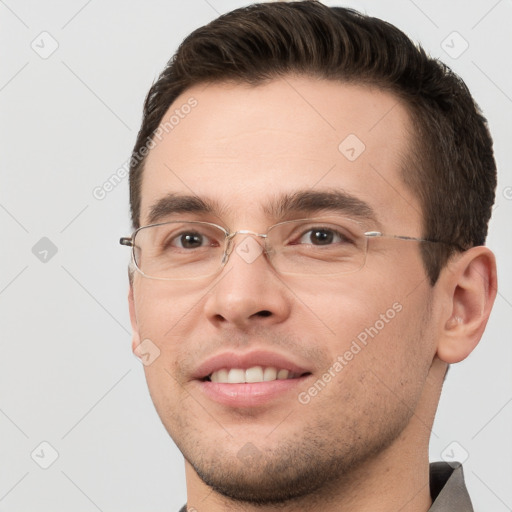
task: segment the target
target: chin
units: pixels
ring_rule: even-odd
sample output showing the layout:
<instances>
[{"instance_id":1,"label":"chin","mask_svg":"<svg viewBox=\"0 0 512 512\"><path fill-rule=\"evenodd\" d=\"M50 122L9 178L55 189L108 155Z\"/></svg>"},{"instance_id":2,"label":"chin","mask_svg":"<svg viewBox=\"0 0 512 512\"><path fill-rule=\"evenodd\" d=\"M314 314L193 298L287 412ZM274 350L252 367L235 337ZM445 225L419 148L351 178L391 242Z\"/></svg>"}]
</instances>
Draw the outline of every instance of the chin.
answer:
<instances>
[{"instance_id":1,"label":"chin","mask_svg":"<svg viewBox=\"0 0 512 512\"><path fill-rule=\"evenodd\" d=\"M248 457L244 460L225 457L221 463L208 463L204 460L192 465L197 474L202 481L216 492L225 497L235 501L259 505L279 504L299 499L313 494L326 484L324 472L316 473L311 471L309 465L303 463L293 467L285 464L281 461L277 463L266 459L265 455L255 456L252 460Z\"/></svg>"},{"instance_id":2,"label":"chin","mask_svg":"<svg viewBox=\"0 0 512 512\"><path fill-rule=\"evenodd\" d=\"M369 454L363 445L359 451L355 446L346 445L334 447L331 439L322 439L311 431L302 433L302 437L292 436L282 439L271 447L257 448L258 438L252 438L254 442L248 441L240 448L234 448L236 437L225 441L230 444L223 447L221 443L205 445L190 443L182 453L202 481L220 495L235 501L259 505L266 505L288 503L327 492L332 486L339 485ZM262 436L261 443L266 440Z\"/></svg>"}]
</instances>

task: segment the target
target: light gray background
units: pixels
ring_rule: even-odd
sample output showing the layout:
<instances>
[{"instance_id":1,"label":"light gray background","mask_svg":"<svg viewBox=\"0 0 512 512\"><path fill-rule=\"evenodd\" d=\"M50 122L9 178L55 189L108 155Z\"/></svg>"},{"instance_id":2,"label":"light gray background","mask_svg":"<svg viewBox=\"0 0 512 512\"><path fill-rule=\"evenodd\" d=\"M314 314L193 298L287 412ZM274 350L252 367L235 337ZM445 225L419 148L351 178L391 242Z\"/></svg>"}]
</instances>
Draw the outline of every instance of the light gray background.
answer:
<instances>
[{"instance_id":1,"label":"light gray background","mask_svg":"<svg viewBox=\"0 0 512 512\"><path fill-rule=\"evenodd\" d=\"M131 354L126 295L128 250L117 245L118 238L129 233L127 178L100 201L92 195L128 158L139 126L143 99L151 84L184 37L219 14L249 3L237 0L68 1L0 0L0 120L0 212L1 240L0 305L1 317L0 390L0 511L174 511L186 501L182 458L160 423L149 397L140 362ZM494 136L499 175L496 205L488 242L498 258L500 287L494 311L481 344L466 361L450 369L431 441L431 460L468 454L464 469L476 510L512 511L512 407L510 321L512 314L511 244L512 186L512 76L510 64L512 8L511 0L461 1L393 0L324 3L353 6L395 24L462 75L487 116ZM59 250L53 255L44 236ZM46 55L55 43L59 46L51 56ZM469 47L458 57L467 40Z\"/></svg>"}]
</instances>

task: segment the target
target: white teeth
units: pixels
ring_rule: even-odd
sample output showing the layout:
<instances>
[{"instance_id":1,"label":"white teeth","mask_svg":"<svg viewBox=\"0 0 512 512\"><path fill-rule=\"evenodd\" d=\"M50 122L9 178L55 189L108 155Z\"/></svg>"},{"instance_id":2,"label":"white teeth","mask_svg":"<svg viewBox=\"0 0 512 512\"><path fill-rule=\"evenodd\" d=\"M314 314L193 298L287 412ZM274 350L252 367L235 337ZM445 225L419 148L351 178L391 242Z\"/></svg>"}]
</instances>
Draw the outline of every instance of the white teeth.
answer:
<instances>
[{"instance_id":1,"label":"white teeth","mask_svg":"<svg viewBox=\"0 0 512 512\"><path fill-rule=\"evenodd\" d=\"M292 373L285 369L278 369L274 367L268 367L264 368L260 366L255 366L245 370L237 368L225 369L226 368L213 372L210 376L211 382L226 383L238 384L239 383L251 383L264 382L276 380L282 380L294 378L299 376L298 374Z\"/></svg>"},{"instance_id":2,"label":"white teeth","mask_svg":"<svg viewBox=\"0 0 512 512\"><path fill-rule=\"evenodd\" d=\"M228 382L228 372L226 369L222 369L217 372L213 373L211 377L212 382Z\"/></svg>"},{"instance_id":3,"label":"white teeth","mask_svg":"<svg viewBox=\"0 0 512 512\"><path fill-rule=\"evenodd\" d=\"M263 373L263 381L267 381L276 380L277 376L277 369L273 367L266 367Z\"/></svg>"},{"instance_id":4,"label":"white teeth","mask_svg":"<svg viewBox=\"0 0 512 512\"><path fill-rule=\"evenodd\" d=\"M281 369L277 374L277 379L280 380L284 380L288 378L289 376L289 371L285 369Z\"/></svg>"},{"instance_id":5,"label":"white teeth","mask_svg":"<svg viewBox=\"0 0 512 512\"><path fill-rule=\"evenodd\" d=\"M259 366L255 366L255 367L250 368L245 371L245 382L252 383L257 382L261 382L264 380L263 375L263 368Z\"/></svg>"},{"instance_id":6,"label":"white teeth","mask_svg":"<svg viewBox=\"0 0 512 512\"><path fill-rule=\"evenodd\" d=\"M245 371L241 369L230 369L229 372L227 382L230 383L244 383L245 381Z\"/></svg>"}]
</instances>

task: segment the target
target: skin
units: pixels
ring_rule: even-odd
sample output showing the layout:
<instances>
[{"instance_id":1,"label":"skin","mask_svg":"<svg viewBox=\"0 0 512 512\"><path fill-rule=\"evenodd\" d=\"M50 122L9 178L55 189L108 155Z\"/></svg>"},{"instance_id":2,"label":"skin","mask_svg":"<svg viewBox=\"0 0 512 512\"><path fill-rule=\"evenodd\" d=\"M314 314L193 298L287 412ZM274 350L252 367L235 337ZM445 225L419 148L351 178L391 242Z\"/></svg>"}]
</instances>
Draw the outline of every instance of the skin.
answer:
<instances>
[{"instance_id":1,"label":"skin","mask_svg":"<svg viewBox=\"0 0 512 512\"><path fill-rule=\"evenodd\" d=\"M301 510L394 512L402 510L426 512L431 504L428 483L428 442L447 364L465 359L481 338L496 292L495 258L486 247L473 248L451 259L434 287L429 284L416 242L372 239L365 267L355 273L335 278L306 278L278 275L263 255L248 265L235 251L219 276L192 282L170 282L147 279L135 271L129 297L134 351L141 341L149 338L160 349L160 357L145 368L149 389L161 421L185 457L189 511L296 511ZM142 181L141 225L147 225L150 207L166 193L175 192L217 199L223 212L184 215L188 219L215 222L233 230L246 229L261 233L278 220L263 213L263 205L277 193L306 189L341 189L368 203L375 210L381 232L421 237L422 214L417 196L404 185L399 173L410 146L410 120L406 108L391 94L367 87L292 76L255 87L238 84L209 84L188 89L169 109L169 113L193 96L199 105L149 152ZM243 352L260 348L280 353L313 373L303 387L256 408L232 408L210 400L192 377L194 369L208 358L226 350ZM403 308L307 405L297 401L297 391L307 390L349 347L358 334L373 324L396 302ZM355 134L365 143L366 150L352 163L337 148L348 134ZM252 459L243 458L249 449Z\"/></svg>"}]
</instances>

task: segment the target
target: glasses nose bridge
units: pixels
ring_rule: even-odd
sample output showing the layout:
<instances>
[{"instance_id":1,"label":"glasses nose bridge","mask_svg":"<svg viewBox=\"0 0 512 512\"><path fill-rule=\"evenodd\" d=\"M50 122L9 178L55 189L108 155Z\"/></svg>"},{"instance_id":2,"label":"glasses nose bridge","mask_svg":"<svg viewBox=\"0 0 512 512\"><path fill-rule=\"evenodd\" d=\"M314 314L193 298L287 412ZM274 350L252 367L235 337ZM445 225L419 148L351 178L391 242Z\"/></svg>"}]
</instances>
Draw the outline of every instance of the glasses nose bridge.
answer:
<instances>
[{"instance_id":1,"label":"glasses nose bridge","mask_svg":"<svg viewBox=\"0 0 512 512\"><path fill-rule=\"evenodd\" d=\"M227 263L229 257L232 252L234 246L233 241L236 235L241 234L251 235L255 237L259 237L265 239L265 247L267 247L267 243L268 233L258 233L250 230L242 229L243 230L238 230L232 233L228 233L226 237L226 245L225 250L222 261L222 267Z\"/></svg>"}]
</instances>

